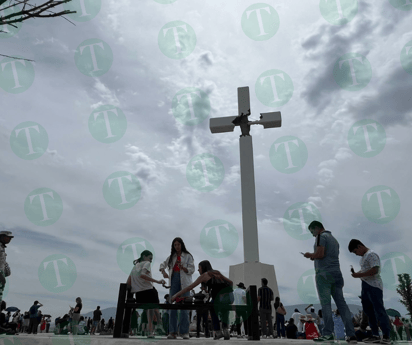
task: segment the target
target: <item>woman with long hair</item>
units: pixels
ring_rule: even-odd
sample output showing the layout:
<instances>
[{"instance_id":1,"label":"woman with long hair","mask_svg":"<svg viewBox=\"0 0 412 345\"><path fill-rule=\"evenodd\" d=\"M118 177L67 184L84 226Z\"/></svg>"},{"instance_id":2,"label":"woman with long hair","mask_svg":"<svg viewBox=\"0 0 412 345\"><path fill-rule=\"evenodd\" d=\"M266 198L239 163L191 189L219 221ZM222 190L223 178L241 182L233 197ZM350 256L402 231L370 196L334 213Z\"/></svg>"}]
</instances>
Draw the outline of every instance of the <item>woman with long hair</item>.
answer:
<instances>
[{"instance_id":1,"label":"woman with long hair","mask_svg":"<svg viewBox=\"0 0 412 345\"><path fill-rule=\"evenodd\" d=\"M193 256L187 250L183 241L180 237L176 237L172 242L170 256L161 264L159 269L162 273L164 278L169 278L170 291L168 295L172 296L183 289L187 288L192 282L192 275L195 271L195 268ZM183 339L189 339L189 310L180 310L180 322L179 326L181 335ZM177 310L170 310L169 325L169 332L168 339L177 339ZM185 297L190 297L190 289L182 295Z\"/></svg>"},{"instance_id":2,"label":"woman with long hair","mask_svg":"<svg viewBox=\"0 0 412 345\"><path fill-rule=\"evenodd\" d=\"M232 304L234 300L233 289L233 282L218 271L213 269L209 261L205 260L199 263L198 267L198 271L200 275L193 283L172 296L172 302L176 300L176 298L190 291L202 283L207 287L212 299L211 303L212 303L216 306L211 311L212 322L215 333L215 339L219 339L223 336L225 340L230 340L230 336L228 328L229 316L229 310L226 310L219 308L228 304ZM216 315L220 313L223 329L223 333L220 329L219 317Z\"/></svg>"},{"instance_id":3,"label":"woman with long hair","mask_svg":"<svg viewBox=\"0 0 412 345\"><path fill-rule=\"evenodd\" d=\"M80 314L82 307L82 299L79 297L77 297L76 300L76 306L73 311L72 318L71 331L73 335L77 335L78 327L77 327L79 323L81 314Z\"/></svg>"},{"instance_id":4,"label":"woman with long hair","mask_svg":"<svg viewBox=\"0 0 412 345\"><path fill-rule=\"evenodd\" d=\"M131 293L135 293L136 303L159 304L158 293L152 283L165 284L165 280L156 280L151 277L151 263L153 259L153 255L149 250L144 250L141 254L139 259L133 261L134 266L128 278L127 282L128 288L130 285ZM150 338L154 338L154 333L153 320L154 314L159 314L158 309L154 309L142 308L147 309L149 333L146 337Z\"/></svg>"},{"instance_id":5,"label":"woman with long hair","mask_svg":"<svg viewBox=\"0 0 412 345\"><path fill-rule=\"evenodd\" d=\"M286 337L285 333L285 319L284 314L278 313L278 311L277 311L279 307L283 310L284 313L286 313L286 311L283 305L280 301L280 297L276 297L275 300L274 306L276 313L276 326L278 338L281 338L281 335L284 339Z\"/></svg>"}]
</instances>

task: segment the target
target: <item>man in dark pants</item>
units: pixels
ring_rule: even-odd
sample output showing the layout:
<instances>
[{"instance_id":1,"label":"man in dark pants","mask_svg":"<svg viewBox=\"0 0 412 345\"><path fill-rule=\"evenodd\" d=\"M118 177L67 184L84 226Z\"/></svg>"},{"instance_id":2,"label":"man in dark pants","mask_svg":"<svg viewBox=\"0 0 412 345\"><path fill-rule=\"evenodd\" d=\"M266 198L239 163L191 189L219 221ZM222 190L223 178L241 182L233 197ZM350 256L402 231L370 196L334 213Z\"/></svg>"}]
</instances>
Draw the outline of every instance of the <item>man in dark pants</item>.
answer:
<instances>
[{"instance_id":1,"label":"man in dark pants","mask_svg":"<svg viewBox=\"0 0 412 345\"><path fill-rule=\"evenodd\" d=\"M314 253L305 252L304 256L314 261L315 271L315 277L316 285L322 309L322 313L324 320L324 335L318 338L312 339L316 342L327 342L334 341L334 325L331 306L331 298L332 296L341 315L344 325L347 338L346 341L351 344L356 344L357 340L350 312L343 295L344 280L340 269L339 256L339 244L330 231L325 230L321 222L314 221L309 224L308 229L316 239L314 246Z\"/></svg>"},{"instance_id":2,"label":"man in dark pants","mask_svg":"<svg viewBox=\"0 0 412 345\"><path fill-rule=\"evenodd\" d=\"M33 306L30 309L30 320L28 334L31 334L33 331L33 334L37 334L38 324L39 326L38 313L38 309L43 306L42 304L37 301L35 301Z\"/></svg>"},{"instance_id":3,"label":"man in dark pants","mask_svg":"<svg viewBox=\"0 0 412 345\"><path fill-rule=\"evenodd\" d=\"M259 306L260 320L262 331L262 337L264 338L268 337L269 338L273 338L272 315L271 303L274 299L273 290L267 286L268 281L265 277L261 279L262 286L258 290L258 298ZM266 335L267 329L266 321L268 321L269 331Z\"/></svg>"},{"instance_id":4,"label":"man in dark pants","mask_svg":"<svg viewBox=\"0 0 412 345\"><path fill-rule=\"evenodd\" d=\"M375 252L364 246L362 242L356 239L352 239L349 244L348 248L350 252L362 257L360 261L361 271L355 272L352 268L352 276L355 278L361 278L362 282L362 290L361 297L363 310L368 316L369 320L369 324L372 330L373 336L362 340L366 343L375 343L390 344L390 325L388 316L384 307L383 298L383 284L380 275L380 258ZM379 334L378 321L382 330L383 336L381 341Z\"/></svg>"}]
</instances>

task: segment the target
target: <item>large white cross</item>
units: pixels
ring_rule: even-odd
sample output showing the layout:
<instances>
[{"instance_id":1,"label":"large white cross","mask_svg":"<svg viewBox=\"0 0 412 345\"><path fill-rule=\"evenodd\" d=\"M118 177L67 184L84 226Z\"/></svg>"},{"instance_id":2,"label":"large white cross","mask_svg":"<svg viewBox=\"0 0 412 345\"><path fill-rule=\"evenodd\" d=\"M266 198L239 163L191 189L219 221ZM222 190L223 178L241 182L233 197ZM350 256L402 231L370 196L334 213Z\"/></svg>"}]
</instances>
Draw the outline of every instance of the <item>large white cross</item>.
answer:
<instances>
[{"instance_id":1,"label":"large white cross","mask_svg":"<svg viewBox=\"0 0 412 345\"><path fill-rule=\"evenodd\" d=\"M267 128L281 127L281 112L260 113L260 120L252 122L248 120L248 116L251 115L250 106L249 87L238 87L238 115L210 119L210 129L212 133L232 132L236 126L240 126L242 133L239 138L240 154L241 187L242 205L243 242L245 262L259 262L258 238L256 208L255 184L254 175L253 153L252 138L249 133L251 124L260 124Z\"/></svg>"}]
</instances>

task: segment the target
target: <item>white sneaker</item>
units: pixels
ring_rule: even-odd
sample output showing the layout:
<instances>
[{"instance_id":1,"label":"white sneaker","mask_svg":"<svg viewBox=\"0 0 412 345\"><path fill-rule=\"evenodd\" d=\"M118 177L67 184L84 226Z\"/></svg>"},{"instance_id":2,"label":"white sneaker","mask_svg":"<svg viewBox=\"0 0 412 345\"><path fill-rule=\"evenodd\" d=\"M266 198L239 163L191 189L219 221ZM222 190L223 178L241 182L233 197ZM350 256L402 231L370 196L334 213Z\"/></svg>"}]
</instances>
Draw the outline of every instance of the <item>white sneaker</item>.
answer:
<instances>
[{"instance_id":1,"label":"white sneaker","mask_svg":"<svg viewBox=\"0 0 412 345\"><path fill-rule=\"evenodd\" d=\"M266 335L263 335L262 338L265 339L267 338Z\"/></svg>"},{"instance_id":2,"label":"white sneaker","mask_svg":"<svg viewBox=\"0 0 412 345\"><path fill-rule=\"evenodd\" d=\"M183 334L182 337L184 339L190 339L189 333L185 333L187 334Z\"/></svg>"}]
</instances>

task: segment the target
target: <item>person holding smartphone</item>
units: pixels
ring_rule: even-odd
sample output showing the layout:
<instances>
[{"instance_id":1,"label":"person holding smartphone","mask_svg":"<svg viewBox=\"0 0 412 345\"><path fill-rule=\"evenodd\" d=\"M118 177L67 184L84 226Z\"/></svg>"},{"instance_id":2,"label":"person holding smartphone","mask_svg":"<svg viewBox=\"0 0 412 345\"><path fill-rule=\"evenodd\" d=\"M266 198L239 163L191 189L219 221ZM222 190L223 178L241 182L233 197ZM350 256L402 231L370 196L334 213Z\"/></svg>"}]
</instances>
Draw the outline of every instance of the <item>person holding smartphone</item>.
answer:
<instances>
[{"instance_id":1,"label":"person holding smartphone","mask_svg":"<svg viewBox=\"0 0 412 345\"><path fill-rule=\"evenodd\" d=\"M390 326L389 319L386 312L383 301L383 283L380 274L380 269L381 265L379 256L374 252L368 248L364 246L362 242L356 239L352 239L349 243L348 250L358 256L362 257L360 260L361 271L356 272L351 268L352 277L362 279L362 290L361 294L362 306L369 319L369 323L373 336L362 340L366 343L373 343L390 344ZM379 335L378 320L380 323L380 327L382 330L383 335L381 340Z\"/></svg>"}]
</instances>

